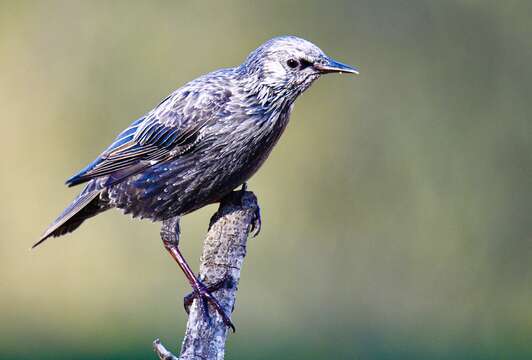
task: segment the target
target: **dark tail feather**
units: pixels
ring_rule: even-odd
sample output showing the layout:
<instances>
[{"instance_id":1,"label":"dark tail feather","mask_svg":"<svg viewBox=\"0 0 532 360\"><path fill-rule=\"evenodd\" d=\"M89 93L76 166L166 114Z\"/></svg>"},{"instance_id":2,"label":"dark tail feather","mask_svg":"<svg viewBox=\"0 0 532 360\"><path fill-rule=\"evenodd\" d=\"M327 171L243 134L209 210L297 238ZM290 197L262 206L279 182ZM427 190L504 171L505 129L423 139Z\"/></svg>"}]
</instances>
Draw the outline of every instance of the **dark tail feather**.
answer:
<instances>
[{"instance_id":1,"label":"dark tail feather","mask_svg":"<svg viewBox=\"0 0 532 360\"><path fill-rule=\"evenodd\" d=\"M32 246L32 249L36 247L50 237L57 237L71 232L78 228L81 224L85 220L96 215L101 212L106 210L108 208L101 201L99 197L102 190L100 189L95 189L90 183L84 190L61 214L48 228L41 237L39 241Z\"/></svg>"}]
</instances>

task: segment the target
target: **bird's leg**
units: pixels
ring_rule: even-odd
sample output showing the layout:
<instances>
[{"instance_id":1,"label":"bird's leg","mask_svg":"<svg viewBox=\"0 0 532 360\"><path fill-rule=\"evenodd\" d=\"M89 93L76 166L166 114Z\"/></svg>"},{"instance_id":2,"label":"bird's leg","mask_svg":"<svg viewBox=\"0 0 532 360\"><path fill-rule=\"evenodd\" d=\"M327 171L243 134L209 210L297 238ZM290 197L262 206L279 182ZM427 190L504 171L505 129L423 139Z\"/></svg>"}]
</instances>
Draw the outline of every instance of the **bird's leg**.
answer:
<instances>
[{"instance_id":1,"label":"bird's leg","mask_svg":"<svg viewBox=\"0 0 532 360\"><path fill-rule=\"evenodd\" d=\"M204 285L195 275L178 248L180 231L179 222L180 218L176 216L170 219L164 221L160 232L163 243L166 249L177 263L185 275L193 290L193 297L197 298L203 314L208 321L210 321L210 317L208 311L208 303L210 303L220 315L224 323L235 332L235 328L231 321L215 297L210 292L209 288ZM222 285L226 282L224 281Z\"/></svg>"}]
</instances>

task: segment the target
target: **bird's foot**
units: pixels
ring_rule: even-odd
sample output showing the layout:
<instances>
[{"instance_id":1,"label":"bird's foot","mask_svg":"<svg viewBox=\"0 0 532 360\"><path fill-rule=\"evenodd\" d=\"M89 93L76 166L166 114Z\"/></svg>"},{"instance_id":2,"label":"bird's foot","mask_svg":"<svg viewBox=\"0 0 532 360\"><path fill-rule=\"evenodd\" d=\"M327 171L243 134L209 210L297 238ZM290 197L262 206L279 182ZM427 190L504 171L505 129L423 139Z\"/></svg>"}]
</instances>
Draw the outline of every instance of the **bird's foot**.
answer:
<instances>
[{"instance_id":1,"label":"bird's foot","mask_svg":"<svg viewBox=\"0 0 532 360\"><path fill-rule=\"evenodd\" d=\"M250 232L252 236L253 237L254 237L258 236L261 230L262 223L261 216L261 212L260 208L257 203L257 206L253 214L253 218L252 220Z\"/></svg>"},{"instance_id":2,"label":"bird's foot","mask_svg":"<svg viewBox=\"0 0 532 360\"><path fill-rule=\"evenodd\" d=\"M252 215L250 230L249 230L252 237L258 236L261 230L262 223L261 216L261 212L260 207L256 204L256 200L255 195L251 192L247 190L247 183L243 183L240 190L236 190L232 192L226 196L221 200L222 204L223 202L233 204L238 206L247 207L246 205L249 201L251 197L255 199L255 206L252 207L254 211ZM211 218L209 224L208 230L210 230L213 225L220 217L220 213L216 212Z\"/></svg>"},{"instance_id":3,"label":"bird's foot","mask_svg":"<svg viewBox=\"0 0 532 360\"><path fill-rule=\"evenodd\" d=\"M257 203L257 206L254 212L251 226L250 230L250 234L254 237L258 236L261 230L262 223L261 218L261 212L260 208ZM247 191L248 186L246 182L245 181L242 185L241 190L242 195ZM243 199L243 195L240 200L242 201Z\"/></svg>"},{"instance_id":4,"label":"bird's foot","mask_svg":"<svg viewBox=\"0 0 532 360\"><path fill-rule=\"evenodd\" d=\"M196 284L192 286L194 290L183 298L185 311L189 314L190 310L190 307L195 299L198 299L201 311L206 320L210 323L211 319L208 310L209 303L213 306L215 310L221 317L225 325L230 328L234 332L236 331L235 327L216 298L211 294L214 292L223 288L230 288L232 285L232 276L226 276L225 278L211 285L207 286L198 280Z\"/></svg>"}]
</instances>

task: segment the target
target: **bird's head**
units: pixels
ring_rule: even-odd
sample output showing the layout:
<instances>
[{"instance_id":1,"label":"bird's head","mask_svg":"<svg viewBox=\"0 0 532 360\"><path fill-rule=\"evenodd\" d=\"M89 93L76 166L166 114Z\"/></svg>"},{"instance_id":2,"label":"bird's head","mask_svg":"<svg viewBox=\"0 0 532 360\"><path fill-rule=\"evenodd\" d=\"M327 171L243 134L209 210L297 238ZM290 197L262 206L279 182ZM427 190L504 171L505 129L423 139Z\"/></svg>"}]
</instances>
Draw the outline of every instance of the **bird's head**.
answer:
<instances>
[{"instance_id":1,"label":"bird's head","mask_svg":"<svg viewBox=\"0 0 532 360\"><path fill-rule=\"evenodd\" d=\"M308 41L294 36L281 36L269 40L253 51L247 58L240 68L247 75L252 78L257 88L266 88L275 94L295 98L309 87L321 75L329 73L341 73L358 74L358 70L353 67L343 64L327 56L320 48Z\"/></svg>"}]
</instances>

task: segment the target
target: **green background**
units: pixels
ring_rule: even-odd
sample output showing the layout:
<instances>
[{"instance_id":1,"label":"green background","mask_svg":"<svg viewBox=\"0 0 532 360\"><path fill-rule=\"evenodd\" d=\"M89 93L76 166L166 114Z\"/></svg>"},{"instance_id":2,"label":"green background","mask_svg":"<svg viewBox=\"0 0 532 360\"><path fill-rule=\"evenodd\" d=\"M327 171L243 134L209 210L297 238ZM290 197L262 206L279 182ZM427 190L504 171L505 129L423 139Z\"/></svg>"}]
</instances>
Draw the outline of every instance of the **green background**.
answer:
<instances>
[{"instance_id":1,"label":"green background","mask_svg":"<svg viewBox=\"0 0 532 360\"><path fill-rule=\"evenodd\" d=\"M251 50L273 35L292 34L311 40L334 58L361 68L360 77L331 75L321 79L297 101L289 127L268 161L249 184L258 196L263 210L263 233L250 242L233 319L238 331L228 340L227 359L532 359L532 1L323 1L247 2L16 1L0 3L0 119L1 124L0 229L0 359L154 359L150 342L158 337L175 350L180 342L186 319L180 303L189 286L160 244L158 224L131 219L113 210L88 222L70 236L51 240L35 251L28 251L32 243L80 189L66 189L64 180L92 160L126 126L183 83L211 70L239 64ZM214 205L184 218L182 249L196 269L203 237Z\"/></svg>"}]
</instances>

